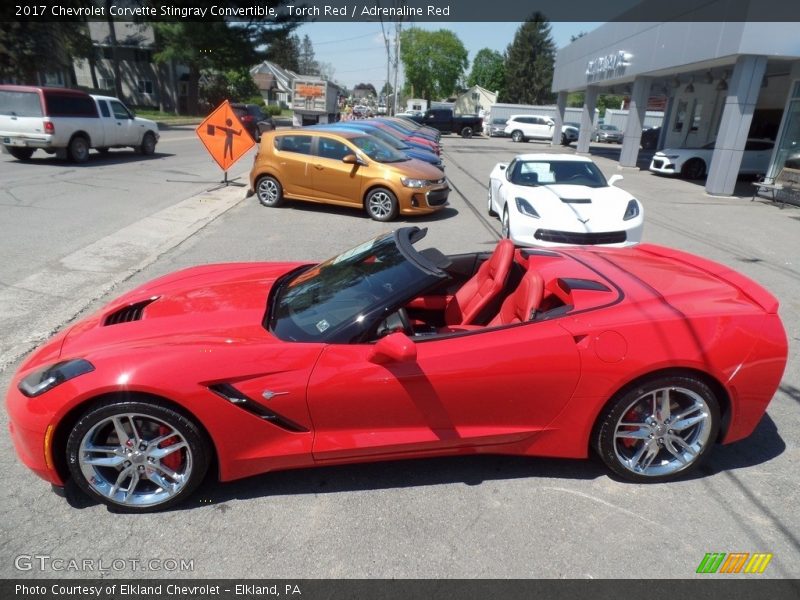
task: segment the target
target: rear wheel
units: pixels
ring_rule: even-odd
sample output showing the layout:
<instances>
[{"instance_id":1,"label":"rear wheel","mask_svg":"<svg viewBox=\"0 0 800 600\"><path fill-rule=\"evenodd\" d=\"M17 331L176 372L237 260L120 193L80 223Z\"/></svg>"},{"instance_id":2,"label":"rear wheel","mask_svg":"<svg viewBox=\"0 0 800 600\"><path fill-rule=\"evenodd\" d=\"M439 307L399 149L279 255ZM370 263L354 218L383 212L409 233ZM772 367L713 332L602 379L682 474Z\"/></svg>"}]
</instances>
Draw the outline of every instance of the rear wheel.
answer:
<instances>
[{"instance_id":1,"label":"rear wheel","mask_svg":"<svg viewBox=\"0 0 800 600\"><path fill-rule=\"evenodd\" d=\"M473 128L469 126L466 126L461 129L460 135L464 138L470 138L472 137L474 133Z\"/></svg>"},{"instance_id":2,"label":"rear wheel","mask_svg":"<svg viewBox=\"0 0 800 600\"><path fill-rule=\"evenodd\" d=\"M162 509L180 502L191 494L204 478L210 459L209 446L203 433L194 422L163 404L141 402L111 401L90 409L74 426L67 439L67 463L72 477L81 490L105 504L122 512L146 512Z\"/></svg>"},{"instance_id":3,"label":"rear wheel","mask_svg":"<svg viewBox=\"0 0 800 600\"><path fill-rule=\"evenodd\" d=\"M700 179L705 173L705 163L700 159L694 158L687 161L683 166L681 170L681 175L687 179Z\"/></svg>"},{"instance_id":4,"label":"rear wheel","mask_svg":"<svg viewBox=\"0 0 800 600\"><path fill-rule=\"evenodd\" d=\"M89 141L84 137L80 135L73 137L68 146L68 153L69 157L73 162L80 163L84 163L88 161L89 155L89 148L90 150Z\"/></svg>"},{"instance_id":5,"label":"rear wheel","mask_svg":"<svg viewBox=\"0 0 800 600\"><path fill-rule=\"evenodd\" d=\"M256 187L256 193L260 203L264 206L269 207L277 207L281 205L283 201L283 193L281 184L277 179L271 176L263 176L257 180Z\"/></svg>"},{"instance_id":6,"label":"rear wheel","mask_svg":"<svg viewBox=\"0 0 800 600\"><path fill-rule=\"evenodd\" d=\"M519 143L520 142L524 142L525 140L523 133L520 130L516 130L512 132L511 137L512 141L515 142Z\"/></svg>"},{"instance_id":7,"label":"rear wheel","mask_svg":"<svg viewBox=\"0 0 800 600\"><path fill-rule=\"evenodd\" d=\"M717 437L720 419L719 403L711 389L701 380L690 376L672 375L653 378L626 391L612 400L599 419L594 442L600 457L611 470L624 478L641 482L661 482L686 473L695 468L705 459Z\"/></svg>"},{"instance_id":8,"label":"rear wheel","mask_svg":"<svg viewBox=\"0 0 800 600\"><path fill-rule=\"evenodd\" d=\"M10 154L15 158L22 161L26 161L30 159L35 149L30 148L26 148L6 147Z\"/></svg>"},{"instance_id":9,"label":"rear wheel","mask_svg":"<svg viewBox=\"0 0 800 600\"><path fill-rule=\"evenodd\" d=\"M377 188L370 191L365 199L365 208L368 215L376 221L385 222L393 220L397 215L399 211L399 207L397 199L391 191L385 188Z\"/></svg>"}]
</instances>

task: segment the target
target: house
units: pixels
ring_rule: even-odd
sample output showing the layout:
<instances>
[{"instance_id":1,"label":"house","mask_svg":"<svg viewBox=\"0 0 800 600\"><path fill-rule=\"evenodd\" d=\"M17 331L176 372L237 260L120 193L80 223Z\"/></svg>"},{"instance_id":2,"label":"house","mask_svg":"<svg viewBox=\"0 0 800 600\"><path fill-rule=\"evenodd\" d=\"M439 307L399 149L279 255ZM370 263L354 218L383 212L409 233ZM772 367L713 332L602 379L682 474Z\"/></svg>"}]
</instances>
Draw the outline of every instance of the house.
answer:
<instances>
[{"instance_id":1,"label":"house","mask_svg":"<svg viewBox=\"0 0 800 600\"><path fill-rule=\"evenodd\" d=\"M490 91L480 86L475 85L458 95L455 101L454 112L458 114L484 114L480 111L488 112L492 105L496 103L498 94Z\"/></svg>"},{"instance_id":2,"label":"house","mask_svg":"<svg viewBox=\"0 0 800 600\"><path fill-rule=\"evenodd\" d=\"M291 103L293 83L299 75L291 70L285 69L270 61L263 61L263 62L251 68L250 73L264 100L268 104L279 105L287 108Z\"/></svg>"},{"instance_id":3,"label":"house","mask_svg":"<svg viewBox=\"0 0 800 600\"><path fill-rule=\"evenodd\" d=\"M133 106L159 107L163 110L171 111L185 102L187 91L187 69L173 64L157 64L152 57L155 51L155 34L150 24L118 21L113 23L113 32L108 21L91 21L86 24L95 51L92 59L76 59L74 68L77 85L88 89L105 91L113 95L117 95L113 62L115 44L119 63L119 70L121 99Z\"/></svg>"}]
</instances>

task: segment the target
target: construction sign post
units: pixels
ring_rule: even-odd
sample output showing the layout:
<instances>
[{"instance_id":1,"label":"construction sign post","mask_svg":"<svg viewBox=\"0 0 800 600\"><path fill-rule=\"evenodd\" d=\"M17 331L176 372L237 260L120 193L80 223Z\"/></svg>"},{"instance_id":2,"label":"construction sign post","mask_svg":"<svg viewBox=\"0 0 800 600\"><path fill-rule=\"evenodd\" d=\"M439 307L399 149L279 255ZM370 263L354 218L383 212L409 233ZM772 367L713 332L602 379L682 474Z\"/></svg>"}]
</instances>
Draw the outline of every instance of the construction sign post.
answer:
<instances>
[{"instance_id":1,"label":"construction sign post","mask_svg":"<svg viewBox=\"0 0 800 600\"><path fill-rule=\"evenodd\" d=\"M236 115L231 108L230 103L226 100L211 113L196 129L197 134L211 156L225 173L225 179L227 183L227 170L249 150L255 145L254 140L244 128Z\"/></svg>"}]
</instances>

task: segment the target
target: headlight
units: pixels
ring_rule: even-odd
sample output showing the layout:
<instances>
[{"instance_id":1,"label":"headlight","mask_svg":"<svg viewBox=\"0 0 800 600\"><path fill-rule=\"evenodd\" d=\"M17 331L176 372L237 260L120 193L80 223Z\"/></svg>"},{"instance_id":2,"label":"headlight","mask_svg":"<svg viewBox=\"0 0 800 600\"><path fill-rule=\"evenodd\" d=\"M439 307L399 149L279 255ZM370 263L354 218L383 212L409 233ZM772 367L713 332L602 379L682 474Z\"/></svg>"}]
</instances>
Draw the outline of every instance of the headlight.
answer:
<instances>
[{"instance_id":1,"label":"headlight","mask_svg":"<svg viewBox=\"0 0 800 600\"><path fill-rule=\"evenodd\" d=\"M405 187L416 188L420 188L425 187L430 184L428 180L420 179L406 178L402 178L401 182Z\"/></svg>"},{"instance_id":2,"label":"headlight","mask_svg":"<svg viewBox=\"0 0 800 600\"><path fill-rule=\"evenodd\" d=\"M540 215L538 213L527 200L517 197L515 201L517 208L521 213L533 218L540 218Z\"/></svg>"},{"instance_id":3,"label":"headlight","mask_svg":"<svg viewBox=\"0 0 800 600\"><path fill-rule=\"evenodd\" d=\"M623 220L627 221L636 217L640 214L640 211L638 203L635 199L629 201L624 214Z\"/></svg>"},{"instance_id":4,"label":"headlight","mask_svg":"<svg viewBox=\"0 0 800 600\"><path fill-rule=\"evenodd\" d=\"M91 363L84 359L74 359L61 362L40 369L28 375L19 383L18 388L21 393L30 398L36 397L69 380L89 372L94 371L94 367Z\"/></svg>"}]
</instances>

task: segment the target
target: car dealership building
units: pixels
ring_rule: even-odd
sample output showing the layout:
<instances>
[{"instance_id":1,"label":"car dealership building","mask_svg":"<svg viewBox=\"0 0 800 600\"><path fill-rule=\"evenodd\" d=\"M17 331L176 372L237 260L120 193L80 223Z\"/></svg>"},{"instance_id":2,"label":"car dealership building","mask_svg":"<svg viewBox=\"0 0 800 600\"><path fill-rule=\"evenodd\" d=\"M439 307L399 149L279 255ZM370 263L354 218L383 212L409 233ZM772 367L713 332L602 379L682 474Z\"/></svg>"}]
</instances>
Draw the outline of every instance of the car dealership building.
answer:
<instances>
[{"instance_id":1,"label":"car dealership building","mask_svg":"<svg viewBox=\"0 0 800 600\"><path fill-rule=\"evenodd\" d=\"M658 147L698 147L716 141L711 163L707 166L706 192L716 195L732 195L748 137L776 140L766 176L774 179L788 160L800 160L800 37L797 23L735 22L702 22L710 13L706 12L691 23L692 13L683 12L681 22L609 22L560 50L556 59L553 88L558 95L558 114L553 144L560 140L560 128L569 92L586 92L577 151L588 152L597 97L601 94L618 94L630 97L630 110L625 124L620 166L636 167L645 110L649 103L667 99Z\"/></svg>"}]
</instances>

